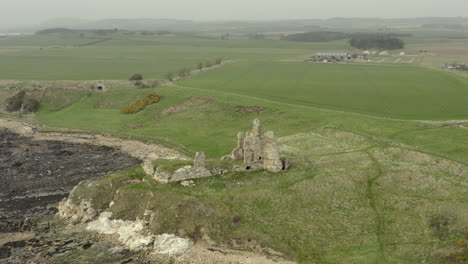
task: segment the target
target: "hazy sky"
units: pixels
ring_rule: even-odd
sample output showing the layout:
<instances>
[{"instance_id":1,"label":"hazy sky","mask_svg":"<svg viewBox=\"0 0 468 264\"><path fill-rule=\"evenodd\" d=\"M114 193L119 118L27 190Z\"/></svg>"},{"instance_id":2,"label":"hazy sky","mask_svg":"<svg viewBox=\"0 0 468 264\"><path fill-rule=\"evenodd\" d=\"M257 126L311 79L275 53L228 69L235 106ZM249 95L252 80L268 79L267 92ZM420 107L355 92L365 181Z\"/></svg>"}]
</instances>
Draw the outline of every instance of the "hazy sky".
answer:
<instances>
[{"instance_id":1,"label":"hazy sky","mask_svg":"<svg viewBox=\"0 0 468 264\"><path fill-rule=\"evenodd\" d=\"M15 25L26 25L37 24L51 18L70 17L89 19L114 18L172 18L198 20L229 20L233 19L244 20L291 19L314 18L345 17L384 17L388 18L434 16L468 16L468 0L317 0L170 0L36 0L0 0L0 28Z\"/></svg>"}]
</instances>

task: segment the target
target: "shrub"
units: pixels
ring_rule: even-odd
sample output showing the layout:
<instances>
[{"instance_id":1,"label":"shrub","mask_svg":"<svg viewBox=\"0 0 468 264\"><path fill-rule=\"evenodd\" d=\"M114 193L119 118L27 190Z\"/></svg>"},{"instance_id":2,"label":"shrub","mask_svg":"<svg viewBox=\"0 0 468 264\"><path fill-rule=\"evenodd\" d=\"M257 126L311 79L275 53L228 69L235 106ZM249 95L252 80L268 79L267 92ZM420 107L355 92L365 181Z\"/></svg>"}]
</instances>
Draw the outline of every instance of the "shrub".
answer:
<instances>
[{"instance_id":1,"label":"shrub","mask_svg":"<svg viewBox=\"0 0 468 264\"><path fill-rule=\"evenodd\" d=\"M170 72L171 73L166 74L166 78L170 81L172 82L174 79L174 73Z\"/></svg>"},{"instance_id":2,"label":"shrub","mask_svg":"<svg viewBox=\"0 0 468 264\"><path fill-rule=\"evenodd\" d=\"M18 111L20 110L23 103L24 98L26 94L26 92L25 91L21 91L15 95L14 96L7 99L6 98L5 105L5 109L7 112L11 112Z\"/></svg>"},{"instance_id":3,"label":"shrub","mask_svg":"<svg viewBox=\"0 0 468 264\"><path fill-rule=\"evenodd\" d=\"M202 70L204 67L203 63L201 62L197 65L197 68L198 70Z\"/></svg>"},{"instance_id":4,"label":"shrub","mask_svg":"<svg viewBox=\"0 0 468 264\"><path fill-rule=\"evenodd\" d=\"M35 112L38 110L39 106L39 101L31 97L28 97L24 99L22 106L22 110L25 112L30 113Z\"/></svg>"},{"instance_id":5,"label":"shrub","mask_svg":"<svg viewBox=\"0 0 468 264\"><path fill-rule=\"evenodd\" d=\"M121 110L122 113L126 114L135 113L140 111L146 107L146 106L151 104L158 103L160 100L160 96L156 94L150 94L144 98L128 106Z\"/></svg>"},{"instance_id":6,"label":"shrub","mask_svg":"<svg viewBox=\"0 0 468 264\"><path fill-rule=\"evenodd\" d=\"M223 59L222 58L218 58L215 60L215 64L218 65L222 63Z\"/></svg>"},{"instance_id":7,"label":"shrub","mask_svg":"<svg viewBox=\"0 0 468 264\"><path fill-rule=\"evenodd\" d=\"M185 77L190 75L190 69L187 68L183 68L179 70L179 77Z\"/></svg>"},{"instance_id":8,"label":"shrub","mask_svg":"<svg viewBox=\"0 0 468 264\"><path fill-rule=\"evenodd\" d=\"M143 76L141 74L137 73L136 73L132 75L129 80L132 81L139 81L143 80Z\"/></svg>"}]
</instances>

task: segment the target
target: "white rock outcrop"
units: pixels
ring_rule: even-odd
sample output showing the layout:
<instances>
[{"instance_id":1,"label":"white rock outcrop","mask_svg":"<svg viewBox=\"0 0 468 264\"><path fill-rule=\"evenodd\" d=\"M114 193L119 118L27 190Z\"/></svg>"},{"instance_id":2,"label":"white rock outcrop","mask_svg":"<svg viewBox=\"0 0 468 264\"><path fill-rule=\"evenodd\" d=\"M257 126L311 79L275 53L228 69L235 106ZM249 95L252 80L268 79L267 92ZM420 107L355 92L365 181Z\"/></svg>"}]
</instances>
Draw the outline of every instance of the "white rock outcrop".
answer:
<instances>
[{"instance_id":1,"label":"white rock outcrop","mask_svg":"<svg viewBox=\"0 0 468 264\"><path fill-rule=\"evenodd\" d=\"M57 215L62 218L68 220L73 224L84 223L88 222L96 218L98 214L92 207L92 201L88 199L81 199L80 204L76 204L71 201L72 200L68 198L59 202ZM70 193L74 193L77 187L76 185Z\"/></svg>"},{"instance_id":2,"label":"white rock outcrop","mask_svg":"<svg viewBox=\"0 0 468 264\"><path fill-rule=\"evenodd\" d=\"M103 212L96 221L90 222L87 226L87 230L109 235L116 234L119 236L119 241L123 244L130 250L134 251L147 250L154 250L155 253L173 256L182 255L192 247L194 243L191 239L182 238L169 234L155 235L151 234L146 230L144 221L140 220L132 221L128 221L111 219L112 213L110 212Z\"/></svg>"}]
</instances>

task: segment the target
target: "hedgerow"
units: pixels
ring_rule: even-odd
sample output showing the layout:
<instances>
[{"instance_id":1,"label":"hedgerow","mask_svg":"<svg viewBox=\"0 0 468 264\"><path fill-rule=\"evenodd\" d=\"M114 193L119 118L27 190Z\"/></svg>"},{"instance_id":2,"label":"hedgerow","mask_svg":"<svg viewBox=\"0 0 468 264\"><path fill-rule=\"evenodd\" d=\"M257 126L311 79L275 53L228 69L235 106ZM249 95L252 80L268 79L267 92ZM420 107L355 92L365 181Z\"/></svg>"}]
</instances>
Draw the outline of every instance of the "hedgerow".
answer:
<instances>
[{"instance_id":1,"label":"hedgerow","mask_svg":"<svg viewBox=\"0 0 468 264\"><path fill-rule=\"evenodd\" d=\"M160 96L156 94L151 94L142 99L137 101L121 110L122 113L126 114L135 113L140 111L145 108L145 106L152 104L157 103L160 101Z\"/></svg>"}]
</instances>

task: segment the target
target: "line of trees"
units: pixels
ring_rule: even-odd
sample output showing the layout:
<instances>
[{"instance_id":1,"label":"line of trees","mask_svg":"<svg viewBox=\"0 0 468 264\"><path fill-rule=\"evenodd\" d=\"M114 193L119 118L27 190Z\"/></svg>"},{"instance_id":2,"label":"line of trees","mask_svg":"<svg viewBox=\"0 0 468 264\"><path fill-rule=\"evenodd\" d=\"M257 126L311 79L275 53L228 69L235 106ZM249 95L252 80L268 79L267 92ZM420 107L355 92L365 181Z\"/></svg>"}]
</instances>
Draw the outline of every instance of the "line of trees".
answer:
<instances>
[{"instance_id":1,"label":"line of trees","mask_svg":"<svg viewBox=\"0 0 468 264\"><path fill-rule=\"evenodd\" d=\"M312 32L292 34L283 37L284 40L292 41L313 42L326 42L344 39L348 37L348 35L344 33L340 32L322 31L314 31Z\"/></svg>"},{"instance_id":2,"label":"line of trees","mask_svg":"<svg viewBox=\"0 0 468 264\"><path fill-rule=\"evenodd\" d=\"M402 49L406 46L403 40L397 37L393 37L388 35L382 34L353 34L350 40L349 39L349 44L353 47L363 50L374 49L385 50L389 50Z\"/></svg>"},{"instance_id":3,"label":"line of trees","mask_svg":"<svg viewBox=\"0 0 468 264\"><path fill-rule=\"evenodd\" d=\"M389 50L400 49L404 48L405 44L403 40L399 37L410 37L412 34L386 33L360 33L348 34L340 32L324 31L315 31L311 32L292 34L282 37L282 39L290 41L315 42L326 42L339 40L343 39L350 38L349 43L350 45L359 49L374 49Z\"/></svg>"},{"instance_id":4,"label":"line of trees","mask_svg":"<svg viewBox=\"0 0 468 264\"><path fill-rule=\"evenodd\" d=\"M185 77L190 76L191 72L190 68L185 67L180 69L177 73L177 74L173 72L170 72L166 74L166 79L172 82L175 79L176 75L181 78ZM213 60L209 60L205 62L200 62L196 65L196 69L200 70L200 71L204 69L204 68L208 68L213 67L213 66L222 64L223 60L224 59L220 57Z\"/></svg>"}]
</instances>

